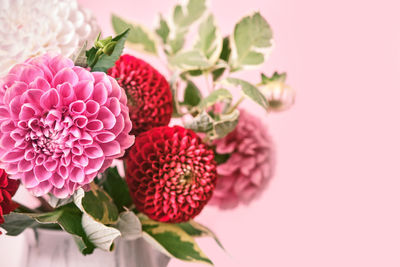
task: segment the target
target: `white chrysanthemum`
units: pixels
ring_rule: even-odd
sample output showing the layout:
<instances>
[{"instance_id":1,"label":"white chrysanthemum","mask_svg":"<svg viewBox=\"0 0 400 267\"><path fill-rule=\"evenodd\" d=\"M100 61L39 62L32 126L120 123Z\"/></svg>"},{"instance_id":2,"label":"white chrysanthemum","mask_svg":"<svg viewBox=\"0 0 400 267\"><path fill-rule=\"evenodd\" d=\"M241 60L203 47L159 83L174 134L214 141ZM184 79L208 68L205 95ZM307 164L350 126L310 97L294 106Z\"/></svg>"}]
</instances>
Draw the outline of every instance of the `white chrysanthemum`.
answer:
<instances>
[{"instance_id":1,"label":"white chrysanthemum","mask_svg":"<svg viewBox=\"0 0 400 267\"><path fill-rule=\"evenodd\" d=\"M68 57L80 46L88 39L89 43L94 40L99 32L99 28L95 19L89 11L79 6L76 0L0 0L0 76L3 76L14 64L22 62L31 57L48 52L60 53Z\"/></svg>"}]
</instances>

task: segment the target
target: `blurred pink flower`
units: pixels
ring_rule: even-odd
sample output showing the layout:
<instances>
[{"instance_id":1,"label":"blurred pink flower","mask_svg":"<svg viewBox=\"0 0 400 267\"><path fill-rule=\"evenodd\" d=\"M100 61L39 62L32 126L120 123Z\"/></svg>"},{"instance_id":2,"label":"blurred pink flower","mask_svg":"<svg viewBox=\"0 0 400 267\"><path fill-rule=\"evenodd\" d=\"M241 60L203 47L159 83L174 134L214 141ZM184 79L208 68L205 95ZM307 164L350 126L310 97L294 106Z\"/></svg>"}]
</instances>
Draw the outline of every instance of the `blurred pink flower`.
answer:
<instances>
[{"instance_id":1,"label":"blurred pink flower","mask_svg":"<svg viewBox=\"0 0 400 267\"><path fill-rule=\"evenodd\" d=\"M126 95L114 79L102 72L91 72L75 65L71 60L60 56L53 57L46 54L14 66L10 71L0 82L0 166L5 169L11 179L21 180L22 184L36 196L40 196L51 193L60 198L64 198L74 193L76 189L91 182L99 172L104 171L111 164L113 159L124 155L124 151L132 145L135 137L129 135L132 125L129 118Z\"/></svg>"},{"instance_id":2,"label":"blurred pink flower","mask_svg":"<svg viewBox=\"0 0 400 267\"><path fill-rule=\"evenodd\" d=\"M235 208L241 203L247 204L258 196L266 187L273 174L274 166L274 147L265 127L258 118L241 109L238 124L234 131L225 137L215 141L216 151L219 155L230 154L229 159L224 163L218 165L217 170L218 176L217 185L210 203L212 205L216 205L224 209Z\"/></svg>"}]
</instances>

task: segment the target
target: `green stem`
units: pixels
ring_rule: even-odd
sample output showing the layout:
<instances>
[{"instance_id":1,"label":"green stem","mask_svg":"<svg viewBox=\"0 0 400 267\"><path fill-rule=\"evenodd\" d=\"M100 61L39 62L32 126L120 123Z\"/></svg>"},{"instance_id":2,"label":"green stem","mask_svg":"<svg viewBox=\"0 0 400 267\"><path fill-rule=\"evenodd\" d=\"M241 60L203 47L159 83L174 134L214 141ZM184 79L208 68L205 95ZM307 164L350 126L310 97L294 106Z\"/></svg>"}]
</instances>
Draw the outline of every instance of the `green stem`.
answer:
<instances>
[{"instance_id":1,"label":"green stem","mask_svg":"<svg viewBox=\"0 0 400 267\"><path fill-rule=\"evenodd\" d=\"M237 109L238 106L244 101L245 97L243 94L240 99L228 110L227 114L233 113L232 112L236 109Z\"/></svg>"}]
</instances>

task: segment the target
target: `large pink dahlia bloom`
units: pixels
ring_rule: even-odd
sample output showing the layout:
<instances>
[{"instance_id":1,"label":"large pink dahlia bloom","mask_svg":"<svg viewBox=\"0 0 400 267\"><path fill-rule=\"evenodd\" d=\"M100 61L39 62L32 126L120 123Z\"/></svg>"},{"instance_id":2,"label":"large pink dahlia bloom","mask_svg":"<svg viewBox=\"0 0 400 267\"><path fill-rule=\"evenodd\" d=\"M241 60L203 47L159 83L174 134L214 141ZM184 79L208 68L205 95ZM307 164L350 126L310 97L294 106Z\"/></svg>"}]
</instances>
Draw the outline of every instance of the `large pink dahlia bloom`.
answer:
<instances>
[{"instance_id":1,"label":"large pink dahlia bloom","mask_svg":"<svg viewBox=\"0 0 400 267\"><path fill-rule=\"evenodd\" d=\"M216 153L224 155L230 155L228 159L225 163L218 165L217 170L218 177L216 187L210 203L225 209L237 207L239 203L247 204L258 196L265 188L273 174L274 164L274 147L265 127L258 118L250 114L243 110L240 110L240 115L238 124L234 131L224 138L215 141Z\"/></svg>"},{"instance_id":2,"label":"large pink dahlia bloom","mask_svg":"<svg viewBox=\"0 0 400 267\"><path fill-rule=\"evenodd\" d=\"M61 198L69 196L79 187L90 183L98 173L104 171L111 164L113 159L124 155L125 150L133 144L134 136L129 135L132 125L129 118L129 111L126 105L127 99L124 92L113 78L101 72L91 72L75 65L71 60L60 56L53 56L46 54L14 66L6 76L0 82L0 167L5 169L11 179L21 180L22 184L37 197L49 193Z\"/></svg>"}]
</instances>

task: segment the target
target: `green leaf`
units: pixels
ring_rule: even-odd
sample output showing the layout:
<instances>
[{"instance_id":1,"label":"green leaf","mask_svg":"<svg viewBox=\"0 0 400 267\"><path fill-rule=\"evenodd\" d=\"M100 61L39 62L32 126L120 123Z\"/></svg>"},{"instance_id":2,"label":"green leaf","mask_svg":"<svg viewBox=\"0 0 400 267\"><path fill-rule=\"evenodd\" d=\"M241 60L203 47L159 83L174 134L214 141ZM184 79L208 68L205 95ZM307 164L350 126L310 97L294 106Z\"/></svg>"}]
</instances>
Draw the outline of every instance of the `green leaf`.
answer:
<instances>
[{"instance_id":1,"label":"green leaf","mask_svg":"<svg viewBox=\"0 0 400 267\"><path fill-rule=\"evenodd\" d=\"M74 202L81 212L83 212L81 221L83 230L87 236L88 240L97 247L103 250L107 251L111 251L113 248L114 240L122 235L117 229L105 225L100 221L96 220L93 215L88 213L87 210L94 210L92 207L88 208L89 207L84 208L84 201L87 195L92 200L88 203L93 206L92 195L98 196L101 194L99 190L90 191L85 193L82 188L79 188L74 195ZM104 204L104 200L99 197L100 205L97 205L97 209L102 204ZM106 209L103 218L110 218L107 215L108 211ZM117 215L118 217L118 210Z\"/></svg>"},{"instance_id":2,"label":"green leaf","mask_svg":"<svg viewBox=\"0 0 400 267\"><path fill-rule=\"evenodd\" d=\"M185 42L185 38L186 32L184 31L185 32L176 33L174 38L170 40L169 41L168 43L171 48L171 54L175 54L180 51L183 47Z\"/></svg>"},{"instance_id":3,"label":"green leaf","mask_svg":"<svg viewBox=\"0 0 400 267\"><path fill-rule=\"evenodd\" d=\"M286 80L287 75L286 73L282 73L274 72L272 76L270 77L266 76L263 72L261 75L261 82L264 86L265 85L272 82L285 82Z\"/></svg>"},{"instance_id":4,"label":"green leaf","mask_svg":"<svg viewBox=\"0 0 400 267\"><path fill-rule=\"evenodd\" d=\"M117 222L119 213L118 210L110 196L101 188L93 188L92 184L92 191L84 192L81 188L76 192L74 196L74 201L77 206L84 212L91 216L95 220L103 224L113 224Z\"/></svg>"},{"instance_id":5,"label":"green leaf","mask_svg":"<svg viewBox=\"0 0 400 267\"><path fill-rule=\"evenodd\" d=\"M51 194L50 193L49 205L53 207L53 208L57 208L72 202L73 201L73 197L69 197L64 199L60 199Z\"/></svg>"},{"instance_id":6,"label":"green leaf","mask_svg":"<svg viewBox=\"0 0 400 267\"><path fill-rule=\"evenodd\" d=\"M231 52L230 44L229 41L229 37L225 37L223 40L223 44L222 49L220 55L220 59L226 62L228 62ZM215 81L219 79L222 76L226 69L224 66L223 68L219 68L215 70L212 72L213 80Z\"/></svg>"},{"instance_id":7,"label":"green leaf","mask_svg":"<svg viewBox=\"0 0 400 267\"><path fill-rule=\"evenodd\" d=\"M213 120L207 112L204 111L195 117L194 116L193 120L185 124L185 127L191 129L196 132L201 132L206 133L212 130L213 130Z\"/></svg>"},{"instance_id":8,"label":"green leaf","mask_svg":"<svg viewBox=\"0 0 400 267\"><path fill-rule=\"evenodd\" d=\"M212 237L221 248L225 250L222 244L218 238L215 233L205 226L192 220L189 221L184 223L180 223L176 225L178 226L191 236L196 237Z\"/></svg>"},{"instance_id":9,"label":"green leaf","mask_svg":"<svg viewBox=\"0 0 400 267\"><path fill-rule=\"evenodd\" d=\"M232 99L232 94L226 89L220 88L222 89L218 89L210 93L207 97L203 99L199 105L199 107L203 109L214 105L214 104L219 102L224 101L229 103Z\"/></svg>"},{"instance_id":10,"label":"green leaf","mask_svg":"<svg viewBox=\"0 0 400 267\"><path fill-rule=\"evenodd\" d=\"M11 213L7 215L4 215L4 218L5 222L0 226L7 231L7 235L12 236L17 236L22 233L25 229L34 227L38 225L38 224L35 220L28 216L24 214L16 213Z\"/></svg>"},{"instance_id":11,"label":"green leaf","mask_svg":"<svg viewBox=\"0 0 400 267\"><path fill-rule=\"evenodd\" d=\"M181 260L192 262L197 262L209 264L213 265L212 261L203 253L195 241L193 237L188 234L182 229L176 225L172 224L163 223L157 222L147 219L142 219L142 227L145 234L144 237L146 240L153 244L163 252L170 256L174 257Z\"/></svg>"},{"instance_id":12,"label":"green leaf","mask_svg":"<svg viewBox=\"0 0 400 267\"><path fill-rule=\"evenodd\" d=\"M104 189L111 198L117 207L120 212L125 210L124 207L128 208L132 205L132 201L126 181L120 176L116 167L111 167L105 172L106 178L102 185Z\"/></svg>"},{"instance_id":13,"label":"green leaf","mask_svg":"<svg viewBox=\"0 0 400 267\"><path fill-rule=\"evenodd\" d=\"M239 69L251 66L256 66L263 63L269 47L272 45L272 31L269 25L259 12L258 12L244 18L235 26L234 33L231 41L233 45L232 49L233 51L229 62L232 64L234 69Z\"/></svg>"},{"instance_id":14,"label":"green leaf","mask_svg":"<svg viewBox=\"0 0 400 267\"><path fill-rule=\"evenodd\" d=\"M71 60L73 61L75 66L80 66L84 68L88 67L86 54L87 46L87 41L85 41L84 45L80 48L71 56Z\"/></svg>"},{"instance_id":15,"label":"green leaf","mask_svg":"<svg viewBox=\"0 0 400 267\"><path fill-rule=\"evenodd\" d=\"M192 81L188 80L187 83L187 85L184 94L184 101L183 103L190 106L195 106L199 104L202 98L202 95L199 89L198 88Z\"/></svg>"},{"instance_id":16,"label":"green leaf","mask_svg":"<svg viewBox=\"0 0 400 267\"><path fill-rule=\"evenodd\" d=\"M186 71L191 70L206 69L210 67L211 67L211 65L205 56L201 54L201 52L194 50L193 51L189 51L181 52L175 55L169 57L168 60L171 65L181 70Z\"/></svg>"},{"instance_id":17,"label":"green leaf","mask_svg":"<svg viewBox=\"0 0 400 267\"><path fill-rule=\"evenodd\" d=\"M104 54L100 55L100 56L97 61L95 60L97 51L100 51L95 49L94 47L87 51L86 53L88 60L88 65L91 66L91 71L93 72L97 71L102 72L107 72L109 68L113 67L115 63L119 58L122 53L129 29L125 30L125 31L118 35L114 38L112 40L116 42L115 46L111 55Z\"/></svg>"},{"instance_id":18,"label":"green leaf","mask_svg":"<svg viewBox=\"0 0 400 267\"><path fill-rule=\"evenodd\" d=\"M156 30L157 35L161 38L164 44L166 44L168 40L168 37L170 33L170 30L167 22L161 14L160 16L159 22L159 26Z\"/></svg>"},{"instance_id":19,"label":"green leaf","mask_svg":"<svg viewBox=\"0 0 400 267\"><path fill-rule=\"evenodd\" d=\"M120 237L121 235L120 231L115 228L106 226L103 224L95 220L90 216L87 213L83 213L82 218L82 227L87 236L89 241L95 245L96 247L101 249L105 251L113 251L113 244L116 238Z\"/></svg>"},{"instance_id":20,"label":"green leaf","mask_svg":"<svg viewBox=\"0 0 400 267\"><path fill-rule=\"evenodd\" d=\"M186 6L178 5L175 8L173 14L173 20L176 26L177 26L181 28L186 28L188 27L197 20L203 15L207 8L206 4L206 0L189 0Z\"/></svg>"},{"instance_id":21,"label":"green leaf","mask_svg":"<svg viewBox=\"0 0 400 267\"><path fill-rule=\"evenodd\" d=\"M214 160L216 161L217 165L223 164L223 163L227 162L231 155L232 154L219 154L214 151Z\"/></svg>"},{"instance_id":22,"label":"green leaf","mask_svg":"<svg viewBox=\"0 0 400 267\"><path fill-rule=\"evenodd\" d=\"M140 25L129 23L125 21L121 18L115 15L112 15L112 23L115 33L119 33L123 31L128 28L130 31L127 37L127 42L133 45L135 49L140 49L146 52L153 54L157 54L156 42L148 29Z\"/></svg>"},{"instance_id":23,"label":"green leaf","mask_svg":"<svg viewBox=\"0 0 400 267\"><path fill-rule=\"evenodd\" d=\"M268 108L268 102L264 95L259 91L259 89L250 83L246 81L240 79L234 78L227 78L226 80L227 82L236 86L241 86L243 93L261 106L266 109Z\"/></svg>"},{"instance_id":24,"label":"green leaf","mask_svg":"<svg viewBox=\"0 0 400 267\"><path fill-rule=\"evenodd\" d=\"M182 114L180 110L180 106L179 104L178 97L176 94L176 81L178 77L178 73L176 71L172 76L169 82L170 87L172 95L173 105L173 112L172 117L177 118L182 117Z\"/></svg>"},{"instance_id":25,"label":"green leaf","mask_svg":"<svg viewBox=\"0 0 400 267\"><path fill-rule=\"evenodd\" d=\"M210 64L215 64L219 57L222 49L223 43L222 37L219 30L215 24L214 18L211 13L207 18L207 19L202 22L199 27L199 37L197 41L193 47L198 50L209 60Z\"/></svg>"},{"instance_id":26,"label":"green leaf","mask_svg":"<svg viewBox=\"0 0 400 267\"><path fill-rule=\"evenodd\" d=\"M131 211L125 211L120 214L118 222L115 227L121 232L122 238L126 239L127 240L134 240L138 238L142 237L142 228L141 223L137 215Z\"/></svg>"},{"instance_id":27,"label":"green leaf","mask_svg":"<svg viewBox=\"0 0 400 267\"><path fill-rule=\"evenodd\" d=\"M52 212L40 214L31 213L29 214L23 214L35 219L38 223L52 224L56 223L66 232L74 236L74 238L81 252L85 255L92 253L96 247L89 240L82 226L82 213L72 202Z\"/></svg>"},{"instance_id":28,"label":"green leaf","mask_svg":"<svg viewBox=\"0 0 400 267\"><path fill-rule=\"evenodd\" d=\"M219 120L214 123L214 130L215 134L214 138L222 138L224 137L234 130L238 123L238 121L240 114L239 110L235 109L232 113L228 114L224 114L220 116Z\"/></svg>"}]
</instances>

